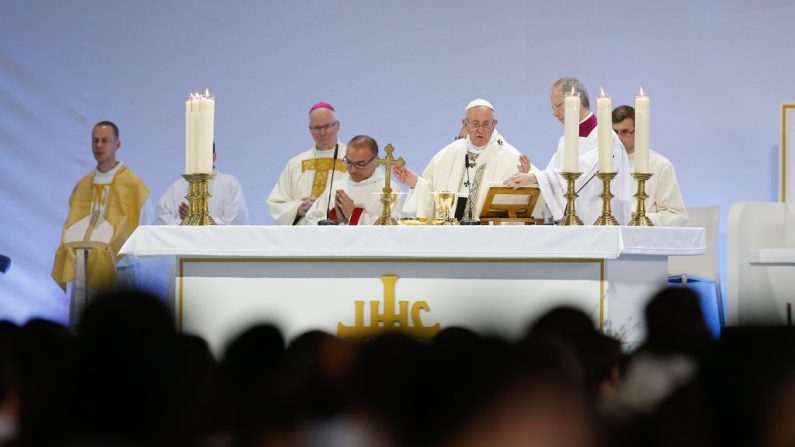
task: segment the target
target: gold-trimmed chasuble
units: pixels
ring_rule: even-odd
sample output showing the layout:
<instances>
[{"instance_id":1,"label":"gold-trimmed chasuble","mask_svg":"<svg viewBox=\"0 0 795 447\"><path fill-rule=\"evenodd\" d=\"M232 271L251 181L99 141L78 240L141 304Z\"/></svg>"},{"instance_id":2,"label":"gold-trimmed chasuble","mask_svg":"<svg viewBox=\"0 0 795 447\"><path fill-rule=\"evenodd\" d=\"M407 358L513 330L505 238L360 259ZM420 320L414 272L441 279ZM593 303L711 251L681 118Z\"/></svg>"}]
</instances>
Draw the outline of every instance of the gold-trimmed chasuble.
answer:
<instances>
[{"instance_id":1,"label":"gold-trimmed chasuble","mask_svg":"<svg viewBox=\"0 0 795 447\"><path fill-rule=\"evenodd\" d=\"M325 190L330 172L333 167L337 172L347 173L347 170L342 160L338 158L339 159L325 158L315 158L304 160L302 162L302 173L310 170L315 171L315 175L313 181L311 196L317 198L321 196Z\"/></svg>"}]
</instances>

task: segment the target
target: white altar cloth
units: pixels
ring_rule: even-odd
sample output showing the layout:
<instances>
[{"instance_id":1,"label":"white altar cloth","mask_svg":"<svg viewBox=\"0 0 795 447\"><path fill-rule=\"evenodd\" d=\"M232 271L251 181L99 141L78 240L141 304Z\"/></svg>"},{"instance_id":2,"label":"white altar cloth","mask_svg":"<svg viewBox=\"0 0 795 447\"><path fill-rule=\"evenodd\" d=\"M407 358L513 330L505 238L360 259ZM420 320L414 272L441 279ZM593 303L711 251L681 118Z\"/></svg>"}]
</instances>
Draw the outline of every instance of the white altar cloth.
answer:
<instances>
[{"instance_id":1,"label":"white altar cloth","mask_svg":"<svg viewBox=\"0 0 795 447\"><path fill-rule=\"evenodd\" d=\"M344 226L214 226L196 227L174 226L140 226L123 246L121 253L142 256L262 257L355 257L460 258L483 257L506 258L569 258L614 259L626 254L659 255L698 255L704 253L704 229L698 228L592 226L571 227L556 226L372 226L366 227Z\"/></svg>"},{"instance_id":2,"label":"white altar cloth","mask_svg":"<svg viewBox=\"0 0 795 447\"><path fill-rule=\"evenodd\" d=\"M288 339L313 328L341 335L386 325L373 319L379 314L396 325L420 332L452 326L462 326L512 337L521 335L529 322L550 308L565 303L585 310L603 330L621 338L629 347L643 338L642 311L651 295L666 284L668 255L698 255L704 252L704 230L699 228L579 227L544 226L404 227L213 226L203 227L142 226L129 238L120 253L139 258L143 264L159 261L161 274L163 258L172 264L167 292L180 330L205 337L215 352L220 354L228 341L250 325L265 321L278 323Z\"/></svg>"}]
</instances>

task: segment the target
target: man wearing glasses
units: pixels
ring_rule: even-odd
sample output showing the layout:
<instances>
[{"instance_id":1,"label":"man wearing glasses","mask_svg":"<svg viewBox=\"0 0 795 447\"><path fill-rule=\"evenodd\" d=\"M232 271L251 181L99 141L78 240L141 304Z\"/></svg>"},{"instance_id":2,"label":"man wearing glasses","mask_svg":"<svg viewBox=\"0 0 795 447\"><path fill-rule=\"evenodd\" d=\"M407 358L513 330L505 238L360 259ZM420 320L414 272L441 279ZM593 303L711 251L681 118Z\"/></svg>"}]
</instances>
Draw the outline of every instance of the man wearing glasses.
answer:
<instances>
[{"instance_id":1,"label":"man wearing glasses","mask_svg":"<svg viewBox=\"0 0 795 447\"><path fill-rule=\"evenodd\" d=\"M466 127L468 134L466 138L458 139L437 153L420 176L407 167L394 167L394 173L397 180L411 188L403 210L407 214L413 214L421 218L434 218L434 205L432 193L444 191L459 192L461 197L465 197L463 213L459 210L455 213L465 220L479 220L481 209L491 183L500 182L516 172L519 161L520 153L496 131L497 120L493 106L487 100L475 99L467 105L462 123Z\"/></svg>"},{"instance_id":2,"label":"man wearing glasses","mask_svg":"<svg viewBox=\"0 0 795 447\"><path fill-rule=\"evenodd\" d=\"M670 161L665 157L652 150L649 150L649 171L654 175L646 182L645 190L648 197L645 204L646 214L655 226L683 226L687 223L688 217L686 208L677 181L675 171ZM627 152L630 164L634 164L635 132L635 111L633 107L623 104L612 111L612 119L613 127ZM632 192L637 189L636 181L632 179ZM636 210L633 204L633 215Z\"/></svg>"},{"instance_id":3,"label":"man wearing glasses","mask_svg":"<svg viewBox=\"0 0 795 447\"><path fill-rule=\"evenodd\" d=\"M334 180L347 178L347 171L341 157L346 151L345 145L339 142L337 136L340 126L336 113L331 104L320 102L311 107L309 113L309 131L315 143L313 148L298 155L289 160L278 181L271 192L267 200L270 212L274 222L280 225L295 225L303 223L306 214L317 198L323 195L332 182L332 173Z\"/></svg>"},{"instance_id":4,"label":"man wearing glasses","mask_svg":"<svg viewBox=\"0 0 795 447\"><path fill-rule=\"evenodd\" d=\"M550 98L553 117L564 123L564 92L576 91L580 97L579 148L578 170L583 174L575 181L575 190L578 195L575 207L578 215L584 224L589 225L593 224L601 214L603 184L597 176L598 170L598 142L597 117L590 111L587 88L576 78L561 78L552 85ZM538 185L545 202L545 219L552 222L560 221L564 215L567 203L566 195L567 183L562 175L564 160L564 138L560 137L555 153L545 169L537 172L529 172L520 166L520 172L505 180L504 185L513 187ZM611 184L611 192L615 195L610 204L613 214L620 224L625 225L629 223L632 197L630 172L627 155L617 136L613 133L613 169L617 174Z\"/></svg>"},{"instance_id":5,"label":"man wearing glasses","mask_svg":"<svg viewBox=\"0 0 795 447\"><path fill-rule=\"evenodd\" d=\"M343 161L348 171L348 178L336 180L332 186L332 205L328 204L328 196L324 195L316 201L306 214L305 225L315 225L320 221L326 219L328 209L328 218L344 225L373 225L382 214L381 193L385 184L385 173L380 169L376 169L374 161L378 155L378 145L373 138L363 135L358 135L348 143ZM399 218L400 201L393 208L392 215L395 219ZM400 193L400 186L392 180L392 188L395 193Z\"/></svg>"}]
</instances>

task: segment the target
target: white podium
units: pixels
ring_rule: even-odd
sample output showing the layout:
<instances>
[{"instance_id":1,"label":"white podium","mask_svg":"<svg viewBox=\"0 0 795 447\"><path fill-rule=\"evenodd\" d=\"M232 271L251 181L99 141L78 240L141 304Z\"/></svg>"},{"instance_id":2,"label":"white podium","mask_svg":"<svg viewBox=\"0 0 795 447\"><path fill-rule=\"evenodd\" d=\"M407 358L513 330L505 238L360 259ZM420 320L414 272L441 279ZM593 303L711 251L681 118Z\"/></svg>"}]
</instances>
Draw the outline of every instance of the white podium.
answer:
<instances>
[{"instance_id":1,"label":"white podium","mask_svg":"<svg viewBox=\"0 0 795 447\"><path fill-rule=\"evenodd\" d=\"M346 227L222 226L202 227L142 226L129 238L120 253L138 258L144 264L149 260L166 258L172 269L168 277L168 293L180 330L205 337L215 352L221 352L228 340L256 322L274 322L290 338L313 328L344 336L370 336L397 327L419 337L431 336L443 327L460 326L510 337L520 336L535 318L552 307L565 303L585 310L602 329L631 345L643 337L642 311L650 296L667 283L667 256L698 255L704 252L704 229L696 228L501 226L445 227L440 226Z\"/></svg>"}]
</instances>

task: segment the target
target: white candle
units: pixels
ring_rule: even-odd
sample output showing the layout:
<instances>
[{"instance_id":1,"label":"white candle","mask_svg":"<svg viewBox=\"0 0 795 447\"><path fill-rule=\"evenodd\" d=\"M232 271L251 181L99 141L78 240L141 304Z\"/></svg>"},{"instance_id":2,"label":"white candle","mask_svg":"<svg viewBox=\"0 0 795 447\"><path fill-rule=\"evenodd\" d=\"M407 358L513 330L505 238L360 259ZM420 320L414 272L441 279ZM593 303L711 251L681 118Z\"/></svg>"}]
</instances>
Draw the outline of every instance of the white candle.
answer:
<instances>
[{"instance_id":1,"label":"white candle","mask_svg":"<svg viewBox=\"0 0 795 447\"><path fill-rule=\"evenodd\" d=\"M649 173L649 145L650 121L649 117L650 113L650 98L646 96L641 87L639 95L635 99L635 140L634 163L634 172L641 173Z\"/></svg>"},{"instance_id":2,"label":"white candle","mask_svg":"<svg viewBox=\"0 0 795 447\"><path fill-rule=\"evenodd\" d=\"M564 172L579 172L578 164L579 154L579 131L580 99L578 93L572 90L571 92L567 92L564 102Z\"/></svg>"},{"instance_id":3,"label":"white candle","mask_svg":"<svg viewBox=\"0 0 795 447\"><path fill-rule=\"evenodd\" d=\"M206 174L211 174L213 169L212 145L214 140L214 114L215 102L213 97L206 90L205 94L192 94L186 104L186 174L193 174L199 173Z\"/></svg>"},{"instance_id":4,"label":"white candle","mask_svg":"<svg viewBox=\"0 0 795 447\"><path fill-rule=\"evenodd\" d=\"M612 102L610 97L606 95L602 89L597 99L597 114L598 136L599 160L599 173L608 173L613 172L613 157Z\"/></svg>"}]
</instances>

